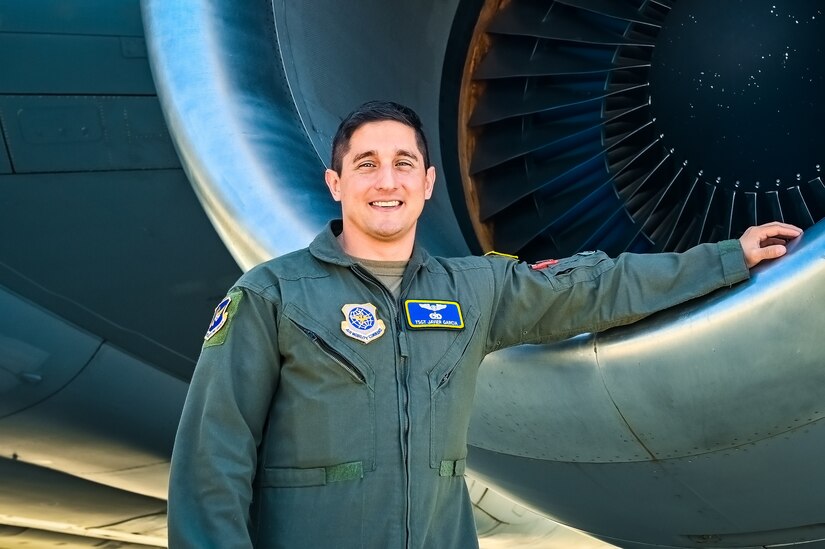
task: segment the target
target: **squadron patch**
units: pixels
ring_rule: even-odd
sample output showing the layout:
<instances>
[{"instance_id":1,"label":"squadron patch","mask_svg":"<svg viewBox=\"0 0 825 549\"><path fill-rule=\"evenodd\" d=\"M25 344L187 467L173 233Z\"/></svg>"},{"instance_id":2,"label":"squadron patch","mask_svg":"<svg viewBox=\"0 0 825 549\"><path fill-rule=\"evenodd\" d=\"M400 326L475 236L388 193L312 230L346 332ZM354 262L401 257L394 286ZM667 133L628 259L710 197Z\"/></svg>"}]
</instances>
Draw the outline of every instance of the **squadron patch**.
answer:
<instances>
[{"instance_id":1,"label":"squadron patch","mask_svg":"<svg viewBox=\"0 0 825 549\"><path fill-rule=\"evenodd\" d=\"M341 324L341 329L344 334L365 344L369 343L373 340L382 336L386 330L383 320L377 318L377 314L376 307L368 302L363 304L345 304L342 309L345 319Z\"/></svg>"},{"instance_id":2,"label":"squadron patch","mask_svg":"<svg viewBox=\"0 0 825 549\"><path fill-rule=\"evenodd\" d=\"M411 328L461 329L465 328L460 305L456 302L451 301L431 300L405 300L405 307L408 323Z\"/></svg>"},{"instance_id":3,"label":"squadron patch","mask_svg":"<svg viewBox=\"0 0 825 549\"><path fill-rule=\"evenodd\" d=\"M221 301L215 309L214 314L206 333L204 337L205 342L203 347L223 344L227 336L230 319L237 309L243 295L242 290L233 290L225 297Z\"/></svg>"}]
</instances>

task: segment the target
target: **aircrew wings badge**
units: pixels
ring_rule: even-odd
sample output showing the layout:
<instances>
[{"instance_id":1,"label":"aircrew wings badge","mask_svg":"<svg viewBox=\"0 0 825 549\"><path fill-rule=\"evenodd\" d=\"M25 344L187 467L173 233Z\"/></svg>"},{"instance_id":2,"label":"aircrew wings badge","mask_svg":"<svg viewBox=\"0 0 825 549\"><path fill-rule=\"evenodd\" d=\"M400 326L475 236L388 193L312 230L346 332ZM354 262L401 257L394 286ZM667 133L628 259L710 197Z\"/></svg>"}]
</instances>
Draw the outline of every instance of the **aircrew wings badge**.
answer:
<instances>
[{"instance_id":1,"label":"aircrew wings badge","mask_svg":"<svg viewBox=\"0 0 825 549\"><path fill-rule=\"evenodd\" d=\"M405 307L408 323L411 328L464 329L464 323L460 305L456 302L451 301L431 300L405 300Z\"/></svg>"},{"instance_id":2,"label":"aircrew wings badge","mask_svg":"<svg viewBox=\"0 0 825 549\"><path fill-rule=\"evenodd\" d=\"M341 329L344 334L365 344L369 343L373 340L382 336L386 330L383 320L378 319L376 307L370 303L362 304L345 304L342 308L345 320L341 322Z\"/></svg>"}]
</instances>

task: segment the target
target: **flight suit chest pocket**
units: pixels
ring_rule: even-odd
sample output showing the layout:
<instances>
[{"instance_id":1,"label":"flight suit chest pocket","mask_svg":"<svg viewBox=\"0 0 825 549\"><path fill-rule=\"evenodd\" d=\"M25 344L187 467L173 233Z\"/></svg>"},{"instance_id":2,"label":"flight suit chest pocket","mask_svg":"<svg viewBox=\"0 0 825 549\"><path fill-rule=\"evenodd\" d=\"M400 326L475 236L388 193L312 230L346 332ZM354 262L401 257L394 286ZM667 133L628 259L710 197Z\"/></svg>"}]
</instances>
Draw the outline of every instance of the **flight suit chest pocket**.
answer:
<instances>
[{"instance_id":1,"label":"flight suit chest pocket","mask_svg":"<svg viewBox=\"0 0 825 549\"><path fill-rule=\"evenodd\" d=\"M478 328L480 313L473 307L468 310L465 319L465 329L458 334L445 353L428 373L430 390L431 438L430 464L433 469L445 470L445 464L450 464L450 471L455 471L455 463L462 462L466 456L467 433L473 400L479 363L483 357L483 350L477 345L471 345Z\"/></svg>"},{"instance_id":2,"label":"flight suit chest pocket","mask_svg":"<svg viewBox=\"0 0 825 549\"><path fill-rule=\"evenodd\" d=\"M282 358L281 375L270 420L273 439L278 441L267 453L265 466L270 470L265 478L273 486L302 484L317 485L330 481L330 471L357 469L360 475L375 469L376 427L374 383L376 374L366 360L344 342L320 321L293 304L288 304L284 309L279 327ZM303 474L300 469L312 470Z\"/></svg>"}]
</instances>

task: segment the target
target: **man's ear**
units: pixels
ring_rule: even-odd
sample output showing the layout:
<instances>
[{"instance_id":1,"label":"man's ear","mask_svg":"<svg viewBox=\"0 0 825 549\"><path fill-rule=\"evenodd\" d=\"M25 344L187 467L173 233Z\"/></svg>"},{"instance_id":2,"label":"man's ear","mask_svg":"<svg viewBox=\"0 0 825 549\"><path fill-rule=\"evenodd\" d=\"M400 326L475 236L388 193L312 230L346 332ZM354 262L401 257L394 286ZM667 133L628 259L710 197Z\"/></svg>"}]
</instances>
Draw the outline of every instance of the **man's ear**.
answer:
<instances>
[{"instance_id":1,"label":"man's ear","mask_svg":"<svg viewBox=\"0 0 825 549\"><path fill-rule=\"evenodd\" d=\"M331 169L327 169L325 172L325 181L330 192L333 198L336 202L340 202L341 198L340 185L340 178L337 172Z\"/></svg>"},{"instance_id":2,"label":"man's ear","mask_svg":"<svg viewBox=\"0 0 825 549\"><path fill-rule=\"evenodd\" d=\"M427 169L425 177L426 181L425 190L425 199L427 200L431 198L433 192L434 184L436 177L436 171L434 166L431 166Z\"/></svg>"}]
</instances>

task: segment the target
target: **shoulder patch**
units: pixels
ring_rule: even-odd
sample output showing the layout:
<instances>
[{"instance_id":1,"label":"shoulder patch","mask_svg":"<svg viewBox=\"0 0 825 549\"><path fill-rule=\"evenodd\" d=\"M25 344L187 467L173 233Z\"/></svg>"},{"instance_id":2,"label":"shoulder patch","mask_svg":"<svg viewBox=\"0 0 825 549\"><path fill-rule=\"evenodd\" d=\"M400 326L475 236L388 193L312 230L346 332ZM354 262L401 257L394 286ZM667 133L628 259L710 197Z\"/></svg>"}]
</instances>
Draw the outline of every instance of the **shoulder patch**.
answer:
<instances>
[{"instance_id":1,"label":"shoulder patch","mask_svg":"<svg viewBox=\"0 0 825 549\"><path fill-rule=\"evenodd\" d=\"M222 300L215 309L214 314L204 338L204 347L220 345L225 342L229 329L228 327L232 317L233 317L243 296L243 292L239 288L229 292L226 297Z\"/></svg>"}]
</instances>

